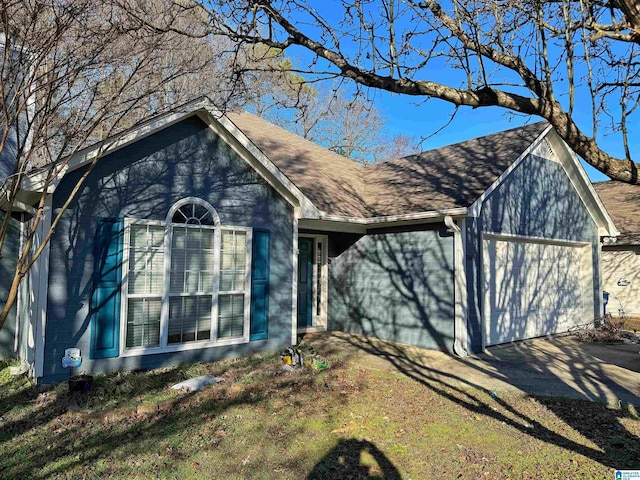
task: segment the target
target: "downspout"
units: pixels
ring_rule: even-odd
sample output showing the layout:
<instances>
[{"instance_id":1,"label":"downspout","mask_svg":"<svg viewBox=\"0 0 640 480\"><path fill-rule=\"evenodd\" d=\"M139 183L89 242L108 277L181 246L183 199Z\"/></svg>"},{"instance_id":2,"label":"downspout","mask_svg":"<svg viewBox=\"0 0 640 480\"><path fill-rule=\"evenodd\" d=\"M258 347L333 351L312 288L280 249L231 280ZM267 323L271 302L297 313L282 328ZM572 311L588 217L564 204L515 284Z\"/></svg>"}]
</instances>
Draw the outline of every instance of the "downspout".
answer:
<instances>
[{"instance_id":1,"label":"downspout","mask_svg":"<svg viewBox=\"0 0 640 480\"><path fill-rule=\"evenodd\" d=\"M448 229L452 231L454 235L454 339L453 350L454 354L460 357L464 357L468 355L465 345L467 344L468 338L466 323L466 296L467 292L466 285L466 280L464 264L464 247L462 239L462 231L451 216L448 215L444 217L444 222Z\"/></svg>"}]
</instances>

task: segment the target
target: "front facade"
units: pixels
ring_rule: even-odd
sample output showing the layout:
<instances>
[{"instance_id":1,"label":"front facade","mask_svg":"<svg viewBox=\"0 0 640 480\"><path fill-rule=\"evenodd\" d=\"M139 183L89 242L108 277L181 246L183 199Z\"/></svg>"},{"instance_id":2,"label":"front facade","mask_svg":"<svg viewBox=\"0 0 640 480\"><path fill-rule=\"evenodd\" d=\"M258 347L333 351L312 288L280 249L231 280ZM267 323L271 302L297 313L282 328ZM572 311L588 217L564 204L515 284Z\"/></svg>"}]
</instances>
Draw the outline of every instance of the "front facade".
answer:
<instances>
[{"instance_id":1,"label":"front facade","mask_svg":"<svg viewBox=\"0 0 640 480\"><path fill-rule=\"evenodd\" d=\"M94 166L56 228L53 237L23 287L30 294L19 303L15 323L21 325L22 337L13 336L15 351L42 383L66 379L71 372L62 365L67 349L79 349L82 361L79 371L104 372L165 366L277 350L295 342L301 333L337 329L461 355L481 351L485 346L563 331L600 315L599 236L617 233L573 155L550 128L538 124L504 136L516 143L496 146L495 138L463 146L486 150L477 163L488 175L464 187L446 189L451 172L443 171L433 180L439 161L434 154L453 164L456 151L443 149L423 157L363 168L245 113L221 116L205 101L138 126L112 142L103 158ZM95 151L88 149L78 154L48 197L43 232L90 164ZM403 170L428 163L423 182L395 182ZM25 191L38 191L37 171L24 186ZM416 171L406 171L407 178L416 179Z\"/></svg>"}]
</instances>

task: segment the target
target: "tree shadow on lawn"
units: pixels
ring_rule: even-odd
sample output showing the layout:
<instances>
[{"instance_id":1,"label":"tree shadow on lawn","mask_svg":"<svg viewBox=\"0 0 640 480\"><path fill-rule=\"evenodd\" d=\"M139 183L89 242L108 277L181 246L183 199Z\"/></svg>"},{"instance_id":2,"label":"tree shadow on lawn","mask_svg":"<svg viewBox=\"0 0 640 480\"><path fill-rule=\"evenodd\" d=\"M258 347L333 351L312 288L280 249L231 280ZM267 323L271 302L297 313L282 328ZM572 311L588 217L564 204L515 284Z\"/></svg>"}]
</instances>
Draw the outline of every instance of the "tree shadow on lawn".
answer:
<instances>
[{"instance_id":1,"label":"tree shadow on lawn","mask_svg":"<svg viewBox=\"0 0 640 480\"><path fill-rule=\"evenodd\" d=\"M365 352L385 359L398 371L439 395L461 406L470 412L484 415L502 422L515 429L534 438L583 455L613 469L628 468L640 468L640 438L627 430L619 420L623 418L638 418L627 409L614 410L598 402L575 400L568 402L563 399L538 395L530 395L570 427L598 446L594 448L565 437L545 426L531 416L519 411L498 396L492 396L491 391L470 380L428 365L412 352L412 347L361 335L342 335L339 337ZM451 357L451 362L460 362L489 376L509 383L509 378L477 364ZM541 361L535 368L546 368ZM546 373L553 379L554 374L547 369Z\"/></svg>"},{"instance_id":2,"label":"tree shadow on lawn","mask_svg":"<svg viewBox=\"0 0 640 480\"><path fill-rule=\"evenodd\" d=\"M47 476L66 475L73 469L96 465L99 460L113 456L115 449L124 449L122 455L144 455L156 451L160 442L186 430L191 432L206 424L212 431L207 437L189 437L190 441L203 443L197 445L197 452L215 449L224 438L224 432L216 435L216 428L225 429L225 411L237 406L256 405L280 392L280 396L302 388L315 388L315 377L311 375L282 375L279 364L274 361L267 379L251 384L243 384L240 377L183 397L170 409L151 412L147 414L136 414L134 409L123 406L121 415L115 415L114 410L67 413L70 403L86 403L92 393L68 393L64 385L58 385L56 398L33 409L29 417L0 424L0 449L3 453L0 468L8 478L31 478L38 475L47 466ZM159 392L176 381L184 379L183 371L190 367L177 367L166 371L146 373L150 384ZM2 405L17 404L27 398L34 399L43 390L33 387L25 391L4 399ZM182 446L167 451L165 467L190 455ZM119 452L108 468L117 475ZM43 429L30 437L18 438L32 429ZM208 372L220 376L228 370L214 367L215 372ZM243 369L243 375L256 366L250 364ZM56 393L50 387L45 393Z\"/></svg>"}]
</instances>

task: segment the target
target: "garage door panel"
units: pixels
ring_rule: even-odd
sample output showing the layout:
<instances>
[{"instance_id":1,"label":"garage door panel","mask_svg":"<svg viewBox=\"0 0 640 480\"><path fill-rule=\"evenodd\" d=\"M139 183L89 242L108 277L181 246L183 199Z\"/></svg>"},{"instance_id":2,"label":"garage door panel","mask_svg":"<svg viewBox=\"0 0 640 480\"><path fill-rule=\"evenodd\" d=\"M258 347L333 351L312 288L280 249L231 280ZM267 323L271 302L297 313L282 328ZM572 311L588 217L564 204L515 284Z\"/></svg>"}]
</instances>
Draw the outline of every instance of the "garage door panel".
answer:
<instances>
[{"instance_id":1,"label":"garage door panel","mask_svg":"<svg viewBox=\"0 0 640 480\"><path fill-rule=\"evenodd\" d=\"M587 299L592 298L592 276L590 262L590 246L562 245L520 240L488 238L483 241L484 278L484 308L486 343L490 345L565 331L573 325L584 322L593 308Z\"/></svg>"}]
</instances>

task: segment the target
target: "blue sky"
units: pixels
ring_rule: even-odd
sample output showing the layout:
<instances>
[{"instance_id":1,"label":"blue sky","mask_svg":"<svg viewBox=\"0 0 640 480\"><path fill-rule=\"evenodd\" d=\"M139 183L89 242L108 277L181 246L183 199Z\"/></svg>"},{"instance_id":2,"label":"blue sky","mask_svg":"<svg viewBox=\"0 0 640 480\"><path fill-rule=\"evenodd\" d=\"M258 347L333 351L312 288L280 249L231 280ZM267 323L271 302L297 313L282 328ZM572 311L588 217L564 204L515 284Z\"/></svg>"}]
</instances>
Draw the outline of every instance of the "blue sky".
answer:
<instances>
[{"instance_id":1,"label":"blue sky","mask_svg":"<svg viewBox=\"0 0 640 480\"><path fill-rule=\"evenodd\" d=\"M409 96L370 90L369 96L386 121L385 128L388 134L402 133L418 139L428 137L421 145L421 149L426 150L501 131L541 120L520 115L495 107L487 107L475 109L468 107L460 107L453 121L446 128L434 135L448 120L454 109L452 105L440 100ZM578 81L576 85L576 108L573 116L579 127L588 135L591 131L592 122L590 101L585 96L585 84ZM416 75L416 79L439 81L455 85L460 79L455 76L460 74L443 63L431 62L428 68ZM625 158L620 137L616 135L608 135L603 121L599 130L598 137L599 146L608 153L618 158ZM314 71L323 70L336 71L321 60L314 59L304 48L294 47L287 52L305 65L312 61ZM343 19L344 11L331 2L313 4L330 24L337 24ZM592 181L608 180L606 176L583 161L583 166ZM558 101L566 102L566 86L558 82L555 86ZM630 148L632 152L640 151L640 135L630 135ZM307 18L308 22L300 22L306 33L317 34L319 30L313 27L314 21ZM342 49L348 53L355 47L343 39ZM299 21L305 19L298 10L292 14L294 20ZM371 21L375 21L375 4L372 5ZM577 79L580 75L580 68L584 67L577 64ZM403 18L396 26L401 31ZM631 131L636 126L631 123ZM345 82L348 89L350 82Z\"/></svg>"},{"instance_id":2,"label":"blue sky","mask_svg":"<svg viewBox=\"0 0 640 480\"><path fill-rule=\"evenodd\" d=\"M376 92L372 97L376 106L387 121L387 130L394 135L402 133L419 138L428 137L422 144L422 149L426 150L464 141L469 139L536 122L541 120L540 118L514 114L498 107L487 107L475 109L468 107L460 107L454 119L446 128L434 135L433 134L446 123L454 110L453 106L441 100L431 99L425 102L421 99L383 92ZM608 180L608 177L583 161L583 166L592 181ZM605 139L603 143L614 154L617 146L612 142Z\"/></svg>"}]
</instances>

